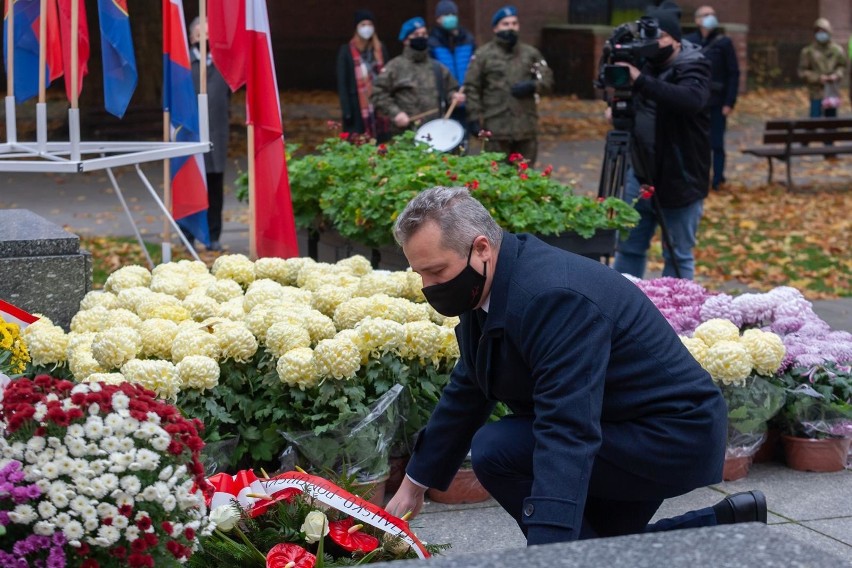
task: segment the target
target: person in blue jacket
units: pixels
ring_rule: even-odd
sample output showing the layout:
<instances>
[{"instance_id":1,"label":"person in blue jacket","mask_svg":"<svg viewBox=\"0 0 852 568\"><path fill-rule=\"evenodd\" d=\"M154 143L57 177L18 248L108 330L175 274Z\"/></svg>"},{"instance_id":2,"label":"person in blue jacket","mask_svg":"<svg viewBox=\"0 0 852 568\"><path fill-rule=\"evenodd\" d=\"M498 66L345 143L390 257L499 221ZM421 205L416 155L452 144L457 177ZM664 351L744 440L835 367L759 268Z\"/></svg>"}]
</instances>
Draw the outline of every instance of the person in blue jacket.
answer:
<instances>
[{"instance_id":1,"label":"person in blue jacket","mask_svg":"<svg viewBox=\"0 0 852 568\"><path fill-rule=\"evenodd\" d=\"M429 36L429 52L431 57L446 66L458 84L462 85L472 56L476 48L475 39L469 30L459 25L458 6L451 0L440 0L436 7L436 19L437 25L432 27ZM461 104L456 107L450 117L460 123L467 129L468 125L465 106ZM479 134L467 132L474 135Z\"/></svg>"},{"instance_id":2,"label":"person in blue jacket","mask_svg":"<svg viewBox=\"0 0 852 568\"><path fill-rule=\"evenodd\" d=\"M731 495L714 506L648 525L663 500L721 480L727 430L726 404L716 384L691 355L661 313L637 286L608 266L550 246L531 235L503 232L486 209L464 188L435 187L422 192L410 201L395 223L394 234L413 270L422 276L424 297L441 315L461 317L456 329L461 355L427 425L419 435L402 484L385 509L394 514L419 513L427 486L445 490L469 451L476 477L518 524L530 545L737 522L766 522L766 500L759 490ZM487 421L498 400L513 412L497 422Z\"/></svg>"}]
</instances>

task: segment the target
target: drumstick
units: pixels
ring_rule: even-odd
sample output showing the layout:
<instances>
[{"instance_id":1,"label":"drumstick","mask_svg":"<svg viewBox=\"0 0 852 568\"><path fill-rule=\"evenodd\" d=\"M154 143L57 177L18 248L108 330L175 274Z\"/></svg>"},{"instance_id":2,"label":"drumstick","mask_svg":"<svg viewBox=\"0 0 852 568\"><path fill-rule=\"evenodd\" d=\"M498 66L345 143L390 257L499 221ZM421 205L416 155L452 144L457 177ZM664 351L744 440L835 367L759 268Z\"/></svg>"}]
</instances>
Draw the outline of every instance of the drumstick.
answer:
<instances>
[{"instance_id":1,"label":"drumstick","mask_svg":"<svg viewBox=\"0 0 852 568\"><path fill-rule=\"evenodd\" d=\"M413 122L419 120L428 116L439 112L439 109L435 108L437 109L433 109L419 113L415 115L409 117L410 122Z\"/></svg>"},{"instance_id":2,"label":"drumstick","mask_svg":"<svg viewBox=\"0 0 852 568\"><path fill-rule=\"evenodd\" d=\"M448 119L452 113L456 106L457 102L455 98L454 97L449 107L443 118ZM462 93L464 89L463 85L458 91L458 93Z\"/></svg>"}]
</instances>

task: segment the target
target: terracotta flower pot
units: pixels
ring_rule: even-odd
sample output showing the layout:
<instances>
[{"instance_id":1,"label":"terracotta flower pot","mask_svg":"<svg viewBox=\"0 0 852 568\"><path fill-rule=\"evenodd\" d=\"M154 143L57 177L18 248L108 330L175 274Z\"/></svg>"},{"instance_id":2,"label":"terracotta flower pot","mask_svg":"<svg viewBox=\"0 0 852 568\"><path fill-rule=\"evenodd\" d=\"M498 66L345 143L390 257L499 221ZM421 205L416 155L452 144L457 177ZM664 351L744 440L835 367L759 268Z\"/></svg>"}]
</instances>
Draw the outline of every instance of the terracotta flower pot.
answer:
<instances>
[{"instance_id":1,"label":"terracotta flower pot","mask_svg":"<svg viewBox=\"0 0 852 568\"><path fill-rule=\"evenodd\" d=\"M817 472L835 472L845 469L851 440L847 438L837 438L815 439L793 437L786 435L782 437L787 465L794 470Z\"/></svg>"},{"instance_id":2,"label":"terracotta flower pot","mask_svg":"<svg viewBox=\"0 0 852 568\"><path fill-rule=\"evenodd\" d=\"M405 476L405 471L411 455L404 455L402 456L391 456L389 459L390 470L388 479L386 483L386 492L391 494L396 492L399 488L402 481Z\"/></svg>"},{"instance_id":3,"label":"terracotta flower pot","mask_svg":"<svg viewBox=\"0 0 852 568\"><path fill-rule=\"evenodd\" d=\"M385 503L387 477L373 481L354 484L364 490L358 492L363 495L367 501L380 507L384 507Z\"/></svg>"},{"instance_id":4,"label":"terracotta flower pot","mask_svg":"<svg viewBox=\"0 0 852 568\"><path fill-rule=\"evenodd\" d=\"M764 463L778 460L780 456L780 449L781 435L779 430L772 428L767 431L765 439L753 457L752 463Z\"/></svg>"},{"instance_id":5,"label":"terracotta flower pot","mask_svg":"<svg viewBox=\"0 0 852 568\"><path fill-rule=\"evenodd\" d=\"M434 489L428 489L427 494L428 498L438 503L451 504L477 503L489 499L490 495L481 484L476 477L472 469L463 468L459 470L450 485L446 491L442 491Z\"/></svg>"},{"instance_id":6,"label":"terracotta flower pot","mask_svg":"<svg viewBox=\"0 0 852 568\"><path fill-rule=\"evenodd\" d=\"M723 481L732 481L746 477L749 471L752 460L752 456L742 456L740 457L726 457L724 464L723 475Z\"/></svg>"}]
</instances>

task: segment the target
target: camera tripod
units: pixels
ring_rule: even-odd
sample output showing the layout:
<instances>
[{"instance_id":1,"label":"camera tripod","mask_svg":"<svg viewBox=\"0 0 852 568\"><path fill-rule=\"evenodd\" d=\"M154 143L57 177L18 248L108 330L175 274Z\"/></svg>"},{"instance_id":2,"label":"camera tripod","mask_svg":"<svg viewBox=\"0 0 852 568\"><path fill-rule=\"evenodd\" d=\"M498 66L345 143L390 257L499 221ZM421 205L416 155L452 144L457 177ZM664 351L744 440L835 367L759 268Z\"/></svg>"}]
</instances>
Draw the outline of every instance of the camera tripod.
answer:
<instances>
[{"instance_id":1,"label":"camera tripod","mask_svg":"<svg viewBox=\"0 0 852 568\"><path fill-rule=\"evenodd\" d=\"M607 132L601 175L598 192L598 198L618 197L623 200L629 161L631 157L630 147L631 135L629 131L617 129ZM661 229L663 244L668 250L670 254L670 260L677 278L681 278L680 268L675 257L671 239L657 194L653 193L650 197L655 218ZM641 151L637 154L644 163L644 157ZM647 172L647 168L642 168Z\"/></svg>"}]
</instances>

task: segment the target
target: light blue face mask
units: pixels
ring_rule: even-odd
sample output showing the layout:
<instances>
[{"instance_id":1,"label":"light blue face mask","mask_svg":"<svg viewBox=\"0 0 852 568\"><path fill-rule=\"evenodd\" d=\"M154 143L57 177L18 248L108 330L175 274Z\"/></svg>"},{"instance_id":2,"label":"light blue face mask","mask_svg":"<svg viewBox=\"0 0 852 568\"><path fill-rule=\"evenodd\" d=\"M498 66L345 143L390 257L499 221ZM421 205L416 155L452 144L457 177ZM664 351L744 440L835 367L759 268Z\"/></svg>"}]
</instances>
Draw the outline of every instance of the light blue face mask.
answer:
<instances>
[{"instance_id":1,"label":"light blue face mask","mask_svg":"<svg viewBox=\"0 0 852 568\"><path fill-rule=\"evenodd\" d=\"M718 21L715 15L710 14L706 16L702 19L701 26L708 30L712 30L716 29L718 25Z\"/></svg>"},{"instance_id":2,"label":"light blue face mask","mask_svg":"<svg viewBox=\"0 0 852 568\"><path fill-rule=\"evenodd\" d=\"M830 37L829 33L825 31L821 30L815 33L815 39L820 43L826 43L829 41Z\"/></svg>"},{"instance_id":3,"label":"light blue face mask","mask_svg":"<svg viewBox=\"0 0 852 568\"><path fill-rule=\"evenodd\" d=\"M441 23L442 27L446 30L450 31L455 30L458 26L458 16L454 14L448 14L443 16Z\"/></svg>"}]
</instances>

